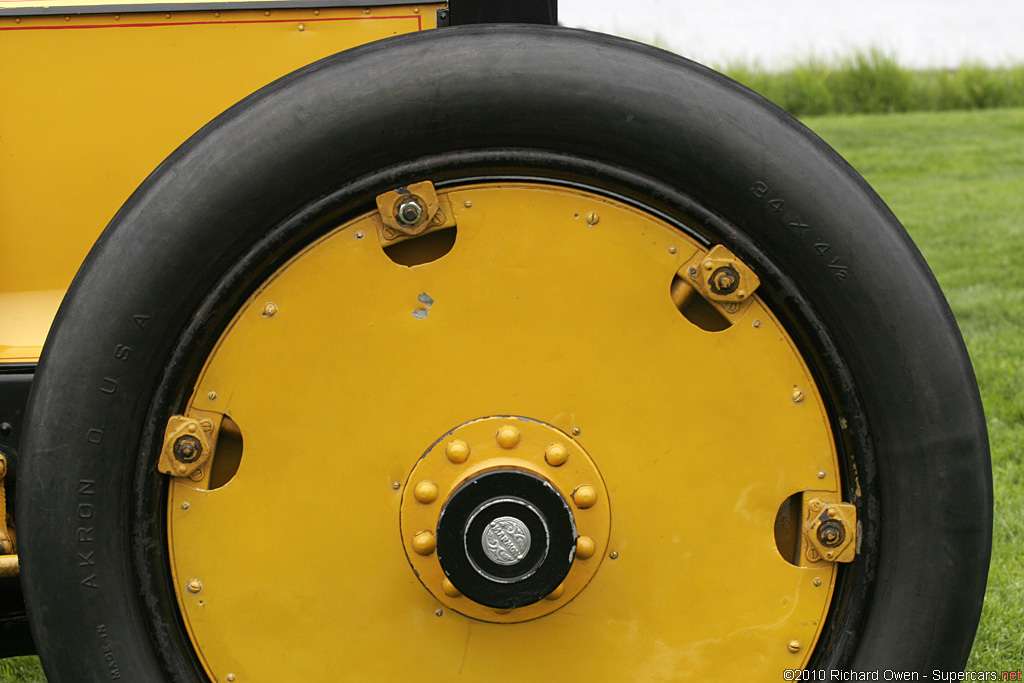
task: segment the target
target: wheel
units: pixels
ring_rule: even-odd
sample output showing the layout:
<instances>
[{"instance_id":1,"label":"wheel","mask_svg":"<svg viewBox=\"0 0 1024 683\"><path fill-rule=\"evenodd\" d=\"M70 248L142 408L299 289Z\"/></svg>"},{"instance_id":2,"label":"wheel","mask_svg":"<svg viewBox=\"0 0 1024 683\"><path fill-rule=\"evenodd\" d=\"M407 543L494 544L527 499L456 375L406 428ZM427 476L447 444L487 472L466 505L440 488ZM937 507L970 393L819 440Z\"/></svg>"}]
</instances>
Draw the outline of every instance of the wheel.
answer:
<instances>
[{"instance_id":1,"label":"wheel","mask_svg":"<svg viewBox=\"0 0 1024 683\"><path fill-rule=\"evenodd\" d=\"M991 482L984 420L970 364L949 309L920 255L884 204L834 152L784 113L722 76L662 51L601 35L540 27L476 27L400 37L341 53L280 80L230 110L172 154L119 212L76 278L48 339L31 398L17 510L27 603L48 680L174 681L539 679L575 673L586 660L601 679L778 678L786 669L953 670L964 664L980 614L991 535Z\"/></svg>"}]
</instances>

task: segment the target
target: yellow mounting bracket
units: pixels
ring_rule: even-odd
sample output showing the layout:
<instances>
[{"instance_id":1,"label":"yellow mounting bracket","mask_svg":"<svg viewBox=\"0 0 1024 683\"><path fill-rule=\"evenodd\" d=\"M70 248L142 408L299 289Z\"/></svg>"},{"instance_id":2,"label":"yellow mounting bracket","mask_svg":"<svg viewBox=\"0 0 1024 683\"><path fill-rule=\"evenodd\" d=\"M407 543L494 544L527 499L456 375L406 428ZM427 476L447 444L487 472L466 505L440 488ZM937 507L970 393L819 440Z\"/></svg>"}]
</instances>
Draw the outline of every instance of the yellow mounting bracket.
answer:
<instances>
[{"instance_id":1,"label":"yellow mounting bracket","mask_svg":"<svg viewBox=\"0 0 1024 683\"><path fill-rule=\"evenodd\" d=\"M446 195L438 195L431 181L424 181L393 190L377 196L376 201L379 213L373 219L378 231L378 236L383 247L444 228L456 226L450 202Z\"/></svg>"},{"instance_id":2,"label":"yellow mounting bracket","mask_svg":"<svg viewBox=\"0 0 1024 683\"><path fill-rule=\"evenodd\" d=\"M753 293L759 287L760 281L755 273L724 246L718 244L708 252L698 252L677 271L677 282L681 285L685 283L694 289L731 323L736 321L750 304Z\"/></svg>"},{"instance_id":3,"label":"yellow mounting bracket","mask_svg":"<svg viewBox=\"0 0 1024 683\"><path fill-rule=\"evenodd\" d=\"M16 553L16 539L13 526L9 527L6 503L6 496L4 480L7 473L7 462L5 457L0 453L0 577L16 576L19 572L19 565Z\"/></svg>"},{"instance_id":4,"label":"yellow mounting bracket","mask_svg":"<svg viewBox=\"0 0 1024 683\"><path fill-rule=\"evenodd\" d=\"M215 450L222 414L192 409L189 416L175 415L168 420L158 466L160 472L177 477L188 477L194 480L202 479L203 473L202 468L211 458Z\"/></svg>"},{"instance_id":5,"label":"yellow mounting bracket","mask_svg":"<svg viewBox=\"0 0 1024 683\"><path fill-rule=\"evenodd\" d=\"M857 518L855 505L845 503L830 503L818 498L804 495L804 513L803 534L806 557L810 562L852 562L856 554Z\"/></svg>"}]
</instances>

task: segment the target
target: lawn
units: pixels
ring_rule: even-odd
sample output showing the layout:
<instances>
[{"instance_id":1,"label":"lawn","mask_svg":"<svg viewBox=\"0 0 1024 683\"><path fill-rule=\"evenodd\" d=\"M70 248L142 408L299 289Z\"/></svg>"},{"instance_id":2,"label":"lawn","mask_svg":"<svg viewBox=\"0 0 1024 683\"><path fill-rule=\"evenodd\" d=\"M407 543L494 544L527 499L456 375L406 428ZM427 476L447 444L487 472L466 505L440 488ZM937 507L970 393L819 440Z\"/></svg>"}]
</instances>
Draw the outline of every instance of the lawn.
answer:
<instances>
[{"instance_id":1,"label":"lawn","mask_svg":"<svg viewBox=\"0 0 1024 683\"><path fill-rule=\"evenodd\" d=\"M984 610L975 645L968 664L968 670L1017 670L1024 664L1024 468L1024 308L1024 109L992 109L966 112L838 116L807 119L805 123L831 144L865 176L902 221L924 254L950 302L965 337L982 392L991 439L996 505L993 555ZM45 680L34 657L0 661L0 682L24 683Z\"/></svg>"}]
</instances>

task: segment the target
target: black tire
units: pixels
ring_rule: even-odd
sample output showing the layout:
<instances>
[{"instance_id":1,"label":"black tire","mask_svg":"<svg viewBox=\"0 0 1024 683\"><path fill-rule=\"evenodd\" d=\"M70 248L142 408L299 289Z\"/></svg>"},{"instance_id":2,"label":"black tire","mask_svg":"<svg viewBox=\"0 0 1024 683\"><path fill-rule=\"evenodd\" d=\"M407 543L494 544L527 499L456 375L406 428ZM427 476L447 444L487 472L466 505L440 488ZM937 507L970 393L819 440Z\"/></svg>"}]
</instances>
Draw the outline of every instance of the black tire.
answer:
<instances>
[{"instance_id":1,"label":"black tire","mask_svg":"<svg viewBox=\"0 0 1024 683\"><path fill-rule=\"evenodd\" d=\"M370 210L375 194L424 178L440 183L478 177L527 177L585 186L642 205L704 241L725 243L762 275L762 296L790 328L827 394L862 525L861 553L845 571L812 664L816 668L871 670L957 670L966 662L980 614L991 542L991 480L985 423L969 359L949 308L922 258L898 222L862 179L826 145L785 113L725 77L666 52L602 35L536 27L478 27L399 37L338 54L275 82L225 113L193 137L154 173L119 212L79 272L50 333L32 391L19 481L18 518L26 596L34 637L51 683L91 680L168 681L206 680L181 628L164 558L164 482L153 466L165 419L183 402L203 358L239 304L276 265L346 218Z\"/></svg>"}]
</instances>

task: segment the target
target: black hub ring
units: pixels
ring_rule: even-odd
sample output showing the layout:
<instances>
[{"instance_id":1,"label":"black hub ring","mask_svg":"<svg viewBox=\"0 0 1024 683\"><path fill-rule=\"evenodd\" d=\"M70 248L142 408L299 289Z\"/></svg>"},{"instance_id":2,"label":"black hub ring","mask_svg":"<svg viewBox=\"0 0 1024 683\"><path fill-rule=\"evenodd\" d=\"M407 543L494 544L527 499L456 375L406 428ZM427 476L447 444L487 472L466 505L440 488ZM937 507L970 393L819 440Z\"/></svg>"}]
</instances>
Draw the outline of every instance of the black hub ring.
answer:
<instances>
[{"instance_id":1,"label":"black hub ring","mask_svg":"<svg viewBox=\"0 0 1024 683\"><path fill-rule=\"evenodd\" d=\"M563 497L547 482L529 473L512 470L502 470L482 474L472 479L455 491L445 504L438 519L437 536L438 559L447 577L462 594L478 603L499 609L512 609L535 603L553 592L569 573L575 553L576 529L572 512ZM511 516L529 530L530 542L518 560L503 565L489 557L483 546L484 533L493 520Z\"/></svg>"}]
</instances>

